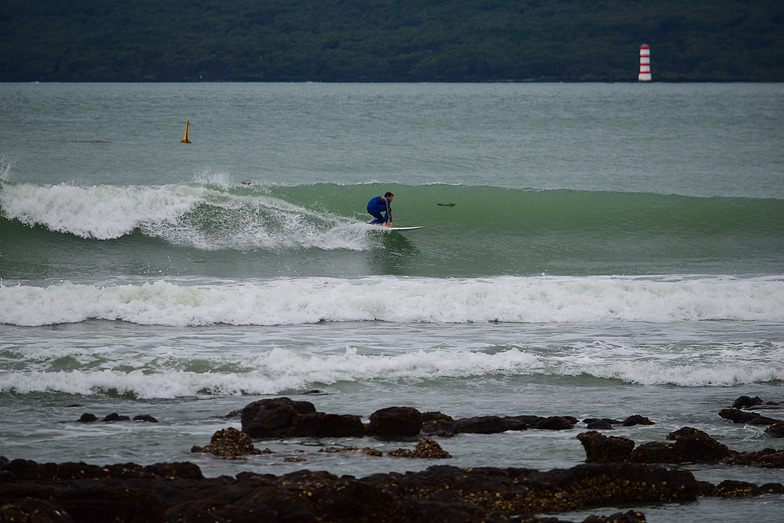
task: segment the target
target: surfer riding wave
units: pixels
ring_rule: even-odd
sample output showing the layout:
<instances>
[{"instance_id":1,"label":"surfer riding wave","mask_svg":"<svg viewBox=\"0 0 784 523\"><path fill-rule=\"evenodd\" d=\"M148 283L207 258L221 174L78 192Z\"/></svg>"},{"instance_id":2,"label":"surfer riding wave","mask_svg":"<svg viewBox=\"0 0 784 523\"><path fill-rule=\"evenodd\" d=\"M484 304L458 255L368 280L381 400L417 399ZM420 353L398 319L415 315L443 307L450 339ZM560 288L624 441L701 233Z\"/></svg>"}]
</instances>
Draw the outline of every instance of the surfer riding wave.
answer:
<instances>
[{"instance_id":1,"label":"surfer riding wave","mask_svg":"<svg viewBox=\"0 0 784 523\"><path fill-rule=\"evenodd\" d=\"M377 196L373 198L368 202L367 209L368 213L375 218L367 223L371 224L382 224L387 227L392 227L391 207L391 203L394 196L392 192L386 192L384 196ZM383 211L385 214L381 215Z\"/></svg>"}]
</instances>

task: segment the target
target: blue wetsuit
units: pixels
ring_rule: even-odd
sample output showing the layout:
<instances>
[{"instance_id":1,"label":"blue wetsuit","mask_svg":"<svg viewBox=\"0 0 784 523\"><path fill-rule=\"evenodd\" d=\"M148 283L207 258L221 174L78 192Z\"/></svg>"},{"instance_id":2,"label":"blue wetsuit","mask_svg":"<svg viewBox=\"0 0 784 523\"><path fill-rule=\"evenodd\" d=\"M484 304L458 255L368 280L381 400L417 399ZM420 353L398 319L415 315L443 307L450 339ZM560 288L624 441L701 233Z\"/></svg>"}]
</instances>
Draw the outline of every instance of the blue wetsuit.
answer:
<instances>
[{"instance_id":1,"label":"blue wetsuit","mask_svg":"<svg viewBox=\"0 0 784 523\"><path fill-rule=\"evenodd\" d=\"M373 198L368 202L367 209L368 213L375 218L368 223L375 224L391 222L391 213L390 200L383 196L378 196ZM380 214L383 212L387 213L384 215Z\"/></svg>"}]
</instances>

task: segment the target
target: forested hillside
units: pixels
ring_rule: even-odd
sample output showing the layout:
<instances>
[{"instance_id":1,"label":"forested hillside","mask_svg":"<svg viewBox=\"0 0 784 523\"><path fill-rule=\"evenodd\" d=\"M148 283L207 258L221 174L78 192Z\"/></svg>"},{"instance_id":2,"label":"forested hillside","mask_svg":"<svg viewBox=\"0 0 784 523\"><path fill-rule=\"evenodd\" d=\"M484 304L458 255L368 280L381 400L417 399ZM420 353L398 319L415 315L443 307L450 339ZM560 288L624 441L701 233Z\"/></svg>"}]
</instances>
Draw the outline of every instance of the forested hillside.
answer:
<instances>
[{"instance_id":1,"label":"forested hillside","mask_svg":"<svg viewBox=\"0 0 784 523\"><path fill-rule=\"evenodd\" d=\"M578 81L636 81L640 43L651 45L653 79L663 81L784 81L784 0L207 0L174 1L170 0L1 0L0 5L0 81L458 81L555 80Z\"/></svg>"}]
</instances>

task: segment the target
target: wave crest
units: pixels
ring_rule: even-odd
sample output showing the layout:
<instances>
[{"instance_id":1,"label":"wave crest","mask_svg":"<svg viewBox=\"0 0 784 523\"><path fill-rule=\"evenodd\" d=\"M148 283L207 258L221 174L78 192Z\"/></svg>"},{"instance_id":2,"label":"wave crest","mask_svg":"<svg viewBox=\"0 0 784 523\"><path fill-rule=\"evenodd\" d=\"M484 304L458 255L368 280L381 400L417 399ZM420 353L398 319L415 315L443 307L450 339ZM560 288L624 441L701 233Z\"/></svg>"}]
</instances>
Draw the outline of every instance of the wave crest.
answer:
<instances>
[{"instance_id":1,"label":"wave crest","mask_svg":"<svg viewBox=\"0 0 784 523\"><path fill-rule=\"evenodd\" d=\"M217 324L246 325L278 325L366 321L452 323L497 322L520 323L585 323L622 321L663 323L685 321L725 320L750 321L784 321L784 280L775 277L746 279L712 278L674 280L670 278L568 277L503 277L479 279L452 279L383 277L348 280L320 278L293 279L226 284L192 285L163 281L134 285L103 286L66 283L45 287L29 286L0 286L0 323L30 326L80 322L92 319L118 320L147 325L193 326Z\"/></svg>"}]
</instances>

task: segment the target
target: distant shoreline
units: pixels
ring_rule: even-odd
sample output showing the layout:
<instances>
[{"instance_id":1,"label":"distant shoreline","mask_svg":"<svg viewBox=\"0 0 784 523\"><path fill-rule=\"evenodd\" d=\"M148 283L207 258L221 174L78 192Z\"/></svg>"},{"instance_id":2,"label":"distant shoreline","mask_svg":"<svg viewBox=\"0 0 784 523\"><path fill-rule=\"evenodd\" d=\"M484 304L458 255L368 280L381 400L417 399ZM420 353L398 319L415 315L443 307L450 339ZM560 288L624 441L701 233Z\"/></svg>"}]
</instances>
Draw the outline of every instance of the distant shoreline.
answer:
<instances>
[{"instance_id":1,"label":"distant shoreline","mask_svg":"<svg viewBox=\"0 0 784 523\"><path fill-rule=\"evenodd\" d=\"M382 2L312 2L305 0L271 1L239 0L229 3L211 0L191 4L164 0L152 3L136 0L96 5L80 0L66 6L38 4L13 0L0 16L0 33L4 52L0 59L0 81L20 80L105 81L169 81L483 82L488 81L637 81L640 65L639 47L649 45L652 81L784 81L784 11L780 3L715 0L598 3L593 1L487 2L483 0Z\"/></svg>"}]
</instances>

